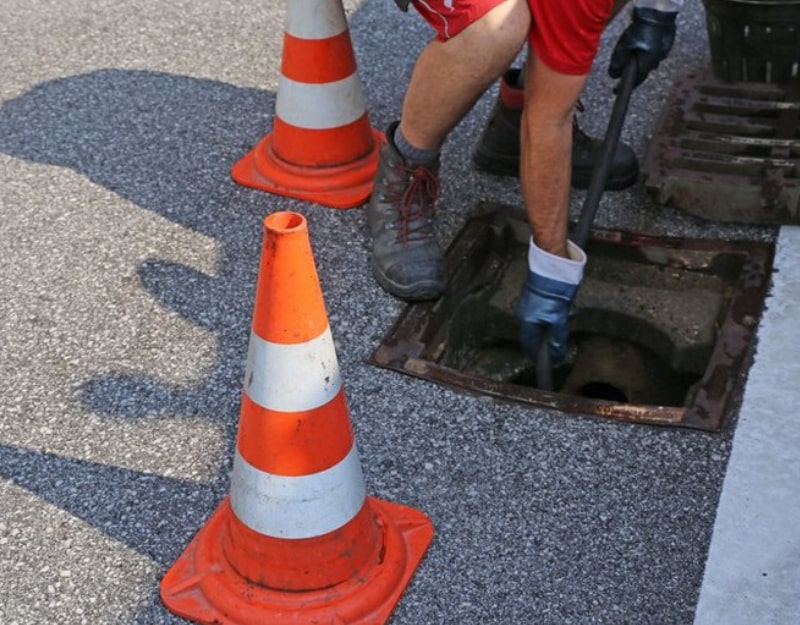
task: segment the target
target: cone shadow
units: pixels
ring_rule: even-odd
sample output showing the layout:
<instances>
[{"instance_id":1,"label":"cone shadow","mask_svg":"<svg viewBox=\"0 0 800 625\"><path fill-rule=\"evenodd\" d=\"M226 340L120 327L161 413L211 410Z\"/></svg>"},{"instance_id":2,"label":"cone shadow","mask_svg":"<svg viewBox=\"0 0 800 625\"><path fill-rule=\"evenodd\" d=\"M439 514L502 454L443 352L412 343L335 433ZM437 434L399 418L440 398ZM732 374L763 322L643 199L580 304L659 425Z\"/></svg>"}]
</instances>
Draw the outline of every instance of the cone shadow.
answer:
<instances>
[{"instance_id":1,"label":"cone shadow","mask_svg":"<svg viewBox=\"0 0 800 625\"><path fill-rule=\"evenodd\" d=\"M219 487L145 473L13 446L0 445L0 476L81 520L104 534L163 565L167 565L179 555L181 548L214 507L219 498ZM86 497L87 492L114 492L114 506L100 505L96 497Z\"/></svg>"}]
</instances>

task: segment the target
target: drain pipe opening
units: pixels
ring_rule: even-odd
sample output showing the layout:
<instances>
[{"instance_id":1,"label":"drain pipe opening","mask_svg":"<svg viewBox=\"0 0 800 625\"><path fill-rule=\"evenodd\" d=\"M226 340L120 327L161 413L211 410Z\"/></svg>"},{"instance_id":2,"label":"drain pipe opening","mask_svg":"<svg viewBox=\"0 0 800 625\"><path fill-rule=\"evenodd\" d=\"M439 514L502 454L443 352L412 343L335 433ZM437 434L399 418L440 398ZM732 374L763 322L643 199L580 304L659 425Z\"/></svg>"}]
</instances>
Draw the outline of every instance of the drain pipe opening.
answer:
<instances>
[{"instance_id":1,"label":"drain pipe opening","mask_svg":"<svg viewBox=\"0 0 800 625\"><path fill-rule=\"evenodd\" d=\"M628 396L620 389L611 384L603 382L588 382L579 388L577 395L590 399L604 400L613 401L617 403L629 403Z\"/></svg>"}]
</instances>

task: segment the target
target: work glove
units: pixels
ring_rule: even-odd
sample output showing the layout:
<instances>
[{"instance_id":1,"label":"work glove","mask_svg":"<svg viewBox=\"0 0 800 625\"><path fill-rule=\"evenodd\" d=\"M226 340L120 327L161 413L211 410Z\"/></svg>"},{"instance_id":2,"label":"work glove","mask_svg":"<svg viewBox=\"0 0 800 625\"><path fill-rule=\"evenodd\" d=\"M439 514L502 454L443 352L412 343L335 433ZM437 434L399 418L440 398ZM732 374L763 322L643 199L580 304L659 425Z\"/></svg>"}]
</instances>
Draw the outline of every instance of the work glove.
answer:
<instances>
[{"instance_id":1,"label":"work glove","mask_svg":"<svg viewBox=\"0 0 800 625\"><path fill-rule=\"evenodd\" d=\"M536 362L541 344L547 333L549 355L554 364L565 360L568 349L568 324L573 302L578 290L586 257L582 250L570 242L568 243L571 259L556 257L539 250L532 241L528 274L515 308L515 314L520 323L519 339L525 353ZM543 264L535 262L537 258L542 259L544 255L546 261L543 265L544 272L531 268ZM563 281L552 276L559 273L565 275L570 274L571 281ZM571 265L566 272L552 271L553 267L566 266Z\"/></svg>"},{"instance_id":2,"label":"work glove","mask_svg":"<svg viewBox=\"0 0 800 625\"><path fill-rule=\"evenodd\" d=\"M640 85L652 70L656 69L660 62L666 58L672 46L675 37L677 12L662 11L651 8L638 8L634 8L632 22L621 35L612 53L608 72L611 77L617 79L621 77L626 66L633 57L637 62L637 73L634 87Z\"/></svg>"}]
</instances>

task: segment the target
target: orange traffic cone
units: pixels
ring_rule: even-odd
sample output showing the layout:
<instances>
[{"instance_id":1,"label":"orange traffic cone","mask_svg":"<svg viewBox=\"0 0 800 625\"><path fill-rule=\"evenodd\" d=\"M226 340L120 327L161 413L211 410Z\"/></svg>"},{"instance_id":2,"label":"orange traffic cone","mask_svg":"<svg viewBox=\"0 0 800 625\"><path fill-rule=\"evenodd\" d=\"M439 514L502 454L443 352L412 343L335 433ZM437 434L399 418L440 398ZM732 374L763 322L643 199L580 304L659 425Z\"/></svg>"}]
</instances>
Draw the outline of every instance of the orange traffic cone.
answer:
<instances>
[{"instance_id":1,"label":"orange traffic cone","mask_svg":"<svg viewBox=\"0 0 800 625\"><path fill-rule=\"evenodd\" d=\"M202 623L220 625L312 625L382 624L388 619L433 538L431 520L417 510L367 496L337 360L310 245L305 217L296 213L280 212L267 216L254 311L230 493L161 581L161 599L174 614Z\"/></svg>"},{"instance_id":2,"label":"orange traffic cone","mask_svg":"<svg viewBox=\"0 0 800 625\"><path fill-rule=\"evenodd\" d=\"M340 0L288 0L281 69L272 131L232 168L232 177L239 184L336 208L350 208L364 203L371 193L383 134L370 126L343 6Z\"/></svg>"}]
</instances>

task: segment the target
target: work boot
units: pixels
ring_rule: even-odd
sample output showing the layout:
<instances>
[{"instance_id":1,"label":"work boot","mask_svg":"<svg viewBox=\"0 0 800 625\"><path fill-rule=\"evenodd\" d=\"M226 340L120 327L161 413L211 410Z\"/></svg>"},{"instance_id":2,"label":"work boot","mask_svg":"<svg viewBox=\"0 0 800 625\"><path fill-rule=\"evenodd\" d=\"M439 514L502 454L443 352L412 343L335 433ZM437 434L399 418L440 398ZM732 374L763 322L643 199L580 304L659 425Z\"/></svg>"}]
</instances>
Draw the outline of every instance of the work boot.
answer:
<instances>
[{"instance_id":1,"label":"work boot","mask_svg":"<svg viewBox=\"0 0 800 625\"><path fill-rule=\"evenodd\" d=\"M367 207L367 219L372 241L372 266L375 277L383 288L396 297L410 301L436 300L443 292L445 287L445 266L443 254L436 241L434 233L434 204L437 196L439 161L429 167L407 163L394 144L394 133L399 123L393 122L386 131L387 142L381 149L378 169L372 194Z\"/></svg>"},{"instance_id":2,"label":"work boot","mask_svg":"<svg viewBox=\"0 0 800 625\"><path fill-rule=\"evenodd\" d=\"M518 86L519 67L507 71L501 80L499 96L488 122L473 153L473 160L477 169L492 174L506 176L519 176L520 150L520 126L523 103L523 89ZM579 128L574 120L573 130L571 185L578 189L586 189L590 184L594 167L600 157L602 140L590 137ZM633 185L638 177L638 163L633 148L619 141L613 155L605 186L605 190L621 190Z\"/></svg>"}]
</instances>

